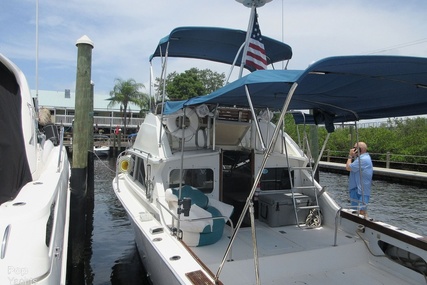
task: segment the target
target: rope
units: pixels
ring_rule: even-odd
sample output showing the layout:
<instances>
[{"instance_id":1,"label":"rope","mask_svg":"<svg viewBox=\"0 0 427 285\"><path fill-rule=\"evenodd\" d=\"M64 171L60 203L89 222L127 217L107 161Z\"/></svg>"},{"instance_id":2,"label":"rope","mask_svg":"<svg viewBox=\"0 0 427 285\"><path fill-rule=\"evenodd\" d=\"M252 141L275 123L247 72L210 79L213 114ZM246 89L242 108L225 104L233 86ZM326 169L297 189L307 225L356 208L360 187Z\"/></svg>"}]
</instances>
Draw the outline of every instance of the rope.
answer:
<instances>
[{"instance_id":1,"label":"rope","mask_svg":"<svg viewBox=\"0 0 427 285\"><path fill-rule=\"evenodd\" d=\"M94 156L98 158L98 159L104 167L110 171L115 174L117 172L113 169L112 169L106 164L105 163L94 151L88 151L94 154Z\"/></svg>"}]
</instances>

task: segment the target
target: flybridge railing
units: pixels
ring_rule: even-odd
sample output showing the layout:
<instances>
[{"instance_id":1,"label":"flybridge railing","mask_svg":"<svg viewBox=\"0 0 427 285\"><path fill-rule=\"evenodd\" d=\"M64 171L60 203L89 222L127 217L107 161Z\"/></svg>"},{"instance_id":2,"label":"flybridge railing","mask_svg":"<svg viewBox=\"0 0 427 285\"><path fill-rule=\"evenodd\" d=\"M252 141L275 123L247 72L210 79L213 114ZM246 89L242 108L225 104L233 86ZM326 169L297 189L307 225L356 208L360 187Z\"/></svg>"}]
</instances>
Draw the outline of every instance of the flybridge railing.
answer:
<instances>
[{"instance_id":1,"label":"flybridge railing","mask_svg":"<svg viewBox=\"0 0 427 285\"><path fill-rule=\"evenodd\" d=\"M119 117L110 117L94 116L94 124L98 124L98 126L109 126L114 127L118 125L120 126L124 125L123 118ZM55 115L55 123L57 124L61 124L65 126L71 126L73 122L74 118L74 115ZM131 127L136 127L140 125L144 120L143 118L127 118L126 126Z\"/></svg>"}]
</instances>

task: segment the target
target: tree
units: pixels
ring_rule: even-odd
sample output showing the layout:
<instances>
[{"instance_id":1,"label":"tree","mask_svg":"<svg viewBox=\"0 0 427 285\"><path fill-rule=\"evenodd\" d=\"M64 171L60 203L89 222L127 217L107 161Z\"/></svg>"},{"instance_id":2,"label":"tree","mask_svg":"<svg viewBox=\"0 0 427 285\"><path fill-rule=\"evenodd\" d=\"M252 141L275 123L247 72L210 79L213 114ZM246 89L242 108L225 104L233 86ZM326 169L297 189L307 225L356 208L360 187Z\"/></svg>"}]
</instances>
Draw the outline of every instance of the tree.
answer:
<instances>
[{"instance_id":1,"label":"tree","mask_svg":"<svg viewBox=\"0 0 427 285\"><path fill-rule=\"evenodd\" d=\"M389 119L387 123L383 123L376 127L359 127L357 136L359 140L368 143L368 150L374 162L386 160L387 153L390 153L390 157L391 161L418 164L422 165L426 164L427 144L425 137L427 137L427 118L420 117L403 119L401 118ZM354 126L348 125L344 127L337 127L330 137L327 146L327 150L331 151L332 156L347 158L348 150L356 141L356 131ZM287 114L286 127L286 132L296 141L298 141L298 134L295 124L290 119ZM318 126L319 136L319 144L322 145L327 132L323 126ZM299 133L302 134L303 130L301 126ZM308 132L308 125L305 130Z\"/></svg>"},{"instance_id":2,"label":"tree","mask_svg":"<svg viewBox=\"0 0 427 285\"><path fill-rule=\"evenodd\" d=\"M166 94L170 100L183 100L202 95L208 94L223 86L225 79L225 74L212 71L208 69L200 70L196 68L192 68L179 74L177 72L173 72L168 75L166 79ZM157 93L161 95L163 86L160 82L159 77L156 80Z\"/></svg>"},{"instance_id":3,"label":"tree","mask_svg":"<svg viewBox=\"0 0 427 285\"><path fill-rule=\"evenodd\" d=\"M137 105L142 109L147 107L149 100L148 95L139 91L141 89L146 87L142 84L137 82L133 79L123 80L119 78L115 78L115 85L112 91L109 92L111 97L106 100L110 101L107 107L112 107L116 105L116 104L120 104L120 107L123 112L124 131L124 135L126 135L127 115L128 107L129 103L133 103Z\"/></svg>"}]
</instances>

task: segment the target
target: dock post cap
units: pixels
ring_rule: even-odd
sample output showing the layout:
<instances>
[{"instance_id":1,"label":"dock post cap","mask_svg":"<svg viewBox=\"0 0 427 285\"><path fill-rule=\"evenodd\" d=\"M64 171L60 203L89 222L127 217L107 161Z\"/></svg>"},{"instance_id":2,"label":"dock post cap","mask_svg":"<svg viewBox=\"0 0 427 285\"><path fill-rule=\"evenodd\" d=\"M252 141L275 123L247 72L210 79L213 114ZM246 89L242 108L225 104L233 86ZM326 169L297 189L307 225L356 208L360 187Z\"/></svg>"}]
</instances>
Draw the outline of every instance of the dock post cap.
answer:
<instances>
[{"instance_id":1,"label":"dock post cap","mask_svg":"<svg viewBox=\"0 0 427 285\"><path fill-rule=\"evenodd\" d=\"M83 36L77 40L76 45L76 46L80 44L87 44L92 46L93 49L94 46L93 41L87 36L85 35Z\"/></svg>"}]
</instances>

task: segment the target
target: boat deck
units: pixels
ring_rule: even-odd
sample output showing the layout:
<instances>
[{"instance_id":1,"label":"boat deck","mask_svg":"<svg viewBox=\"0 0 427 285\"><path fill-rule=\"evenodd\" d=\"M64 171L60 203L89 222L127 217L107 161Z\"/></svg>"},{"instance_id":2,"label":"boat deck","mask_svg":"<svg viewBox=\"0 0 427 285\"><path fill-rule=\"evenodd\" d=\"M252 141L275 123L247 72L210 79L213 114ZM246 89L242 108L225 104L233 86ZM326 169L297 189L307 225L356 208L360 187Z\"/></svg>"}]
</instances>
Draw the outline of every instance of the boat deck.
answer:
<instances>
[{"instance_id":1,"label":"boat deck","mask_svg":"<svg viewBox=\"0 0 427 285\"><path fill-rule=\"evenodd\" d=\"M364 243L356 234L352 235L339 231L337 237L337 246L334 246L334 229L325 227L311 229L297 226L269 227L260 221L256 221L257 225L256 235L258 247L259 269L261 284L300 284L339 284L343 284L354 277L354 284L412 284L400 278L379 270L372 270L369 253ZM255 270L253 256L251 227L239 229L231 254L232 261L226 262L220 275L220 280L236 280L234 284L254 284ZM229 241L230 235L224 235L223 239L211 246L192 248L193 250L214 274L218 271L219 265ZM353 256L347 256L350 251ZM253 270L246 270L253 267ZM286 276L285 281L282 276Z\"/></svg>"}]
</instances>

